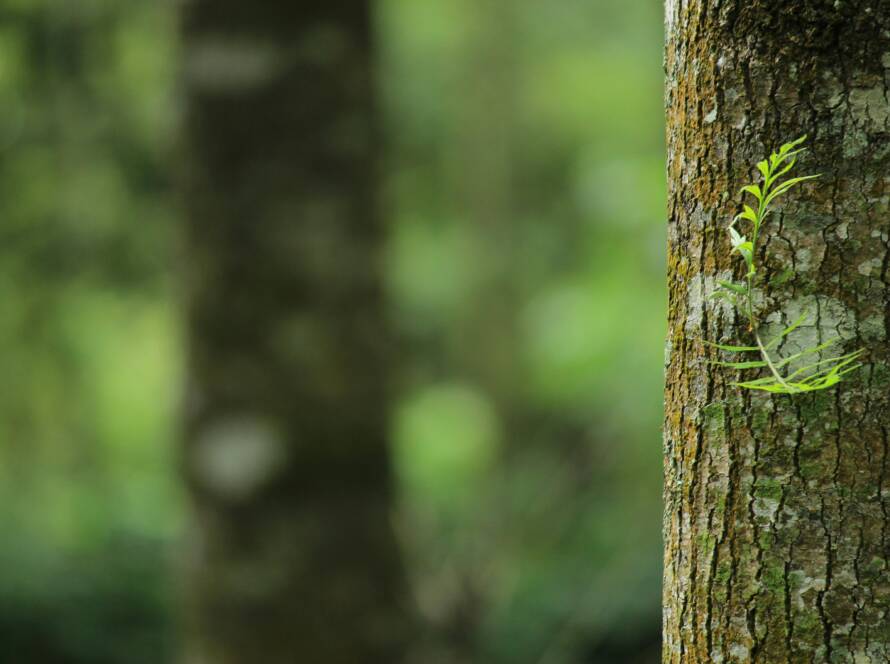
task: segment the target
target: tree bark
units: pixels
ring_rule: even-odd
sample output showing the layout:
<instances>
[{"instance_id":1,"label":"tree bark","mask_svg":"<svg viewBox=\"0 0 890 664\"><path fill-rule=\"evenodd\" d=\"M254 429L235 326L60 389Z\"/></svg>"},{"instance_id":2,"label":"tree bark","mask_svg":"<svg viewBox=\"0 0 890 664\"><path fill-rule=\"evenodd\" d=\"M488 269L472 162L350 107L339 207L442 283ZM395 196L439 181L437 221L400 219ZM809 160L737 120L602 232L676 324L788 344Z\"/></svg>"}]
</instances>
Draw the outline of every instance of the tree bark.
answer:
<instances>
[{"instance_id":1,"label":"tree bark","mask_svg":"<svg viewBox=\"0 0 890 664\"><path fill-rule=\"evenodd\" d=\"M890 621L888 428L890 424L888 269L890 262L890 106L887 93L890 62L890 3L883 1L666 0L666 47L669 205L669 328L666 348L664 662L688 664L719 662L890 662ZM845 349L868 348L868 364L834 390L790 396L745 392L731 385L735 371L705 364L718 356L701 341L749 340L742 317L706 298L736 267L724 229L740 207L739 187L756 179L752 166L783 142L809 133L808 150L796 168L798 174L821 172L822 178L793 191L765 226L762 261L771 275L792 266L795 276L783 285L760 283L765 312L810 310L814 317L801 332L808 342L840 334Z\"/></svg>"},{"instance_id":2,"label":"tree bark","mask_svg":"<svg viewBox=\"0 0 890 664\"><path fill-rule=\"evenodd\" d=\"M370 1L245 2L241 0L191 0L183 4L184 139L187 147L185 171L188 380L183 467L193 506L187 561L186 661L219 664L400 662L406 637L403 575L390 520L391 485L386 435L389 402L386 369L391 339L385 321L379 257L383 234L375 198L378 137L374 109Z\"/></svg>"}]
</instances>

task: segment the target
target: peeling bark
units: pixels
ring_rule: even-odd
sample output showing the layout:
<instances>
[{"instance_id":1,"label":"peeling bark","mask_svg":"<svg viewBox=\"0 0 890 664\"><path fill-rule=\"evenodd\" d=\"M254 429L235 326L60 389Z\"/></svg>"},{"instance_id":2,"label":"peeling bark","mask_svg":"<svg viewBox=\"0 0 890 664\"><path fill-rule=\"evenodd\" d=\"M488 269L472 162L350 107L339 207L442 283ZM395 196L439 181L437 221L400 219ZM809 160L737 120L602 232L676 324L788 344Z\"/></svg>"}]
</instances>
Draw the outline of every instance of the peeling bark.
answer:
<instances>
[{"instance_id":1,"label":"peeling bark","mask_svg":"<svg viewBox=\"0 0 890 664\"><path fill-rule=\"evenodd\" d=\"M375 201L377 137L373 98L370 2L244 2L240 0L191 0L183 4L183 75L186 97L184 137L188 148L185 176L189 382L183 467L193 505L187 552L186 662L197 664L400 662L407 634L404 583L390 518L391 486L386 440L387 371L391 340L384 317L379 257L383 232Z\"/></svg>"},{"instance_id":2,"label":"peeling bark","mask_svg":"<svg viewBox=\"0 0 890 664\"><path fill-rule=\"evenodd\" d=\"M890 373L888 359L890 233L890 3L883 1L667 0L666 47L669 207L669 327L666 358L664 660L665 664L849 662L857 664L890 662L890 618L888 428L890 424ZM763 311L793 315L808 307L815 320L802 331L802 345L839 334L846 350L867 347L869 364L837 389L790 397L744 392L732 386L733 372L705 364L716 356L701 340L748 340L741 316L706 299L718 280L734 274L725 228L740 205L739 188L754 179L753 165L781 143L803 134L811 136L798 173L822 172L822 178L789 194L764 229L761 263L770 275L792 266L795 277L780 285L761 284Z\"/></svg>"}]
</instances>

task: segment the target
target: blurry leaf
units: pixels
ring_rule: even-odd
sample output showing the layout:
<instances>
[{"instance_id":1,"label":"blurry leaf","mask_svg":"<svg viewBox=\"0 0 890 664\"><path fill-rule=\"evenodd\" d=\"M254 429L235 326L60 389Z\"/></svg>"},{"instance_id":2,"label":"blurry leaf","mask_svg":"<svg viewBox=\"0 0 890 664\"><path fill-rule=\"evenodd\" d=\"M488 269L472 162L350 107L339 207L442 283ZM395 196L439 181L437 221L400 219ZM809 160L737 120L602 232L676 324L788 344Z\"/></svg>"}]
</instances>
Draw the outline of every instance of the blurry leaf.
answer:
<instances>
[{"instance_id":1,"label":"blurry leaf","mask_svg":"<svg viewBox=\"0 0 890 664\"><path fill-rule=\"evenodd\" d=\"M759 186L755 184L750 184L742 187L741 191L746 192L751 194L760 201L762 201L763 197Z\"/></svg>"},{"instance_id":2,"label":"blurry leaf","mask_svg":"<svg viewBox=\"0 0 890 664\"><path fill-rule=\"evenodd\" d=\"M791 158L785 165L782 169L778 171L772 176L771 180L774 181L788 172L793 168L796 163L796 158ZM787 156L786 159L790 157L804 151L805 150L797 150Z\"/></svg>"},{"instance_id":3,"label":"blurry leaf","mask_svg":"<svg viewBox=\"0 0 890 664\"><path fill-rule=\"evenodd\" d=\"M804 311L797 319L784 329L774 338L765 344L765 348L769 349L778 344L781 339L789 334L799 327L806 319L808 315L809 311Z\"/></svg>"},{"instance_id":4,"label":"blurry leaf","mask_svg":"<svg viewBox=\"0 0 890 664\"><path fill-rule=\"evenodd\" d=\"M461 504L480 487L495 458L500 435L498 418L489 399L472 387L458 384L440 384L424 388L402 402L395 416L394 453L399 476L411 492L412 500L431 503L439 508L452 509Z\"/></svg>"},{"instance_id":5,"label":"blurry leaf","mask_svg":"<svg viewBox=\"0 0 890 664\"><path fill-rule=\"evenodd\" d=\"M760 349L756 346L744 346L728 345L720 344L712 342L705 340L704 344L705 343L710 346L717 348L721 350L732 352L738 352L757 351Z\"/></svg>"},{"instance_id":6,"label":"blurry leaf","mask_svg":"<svg viewBox=\"0 0 890 664\"><path fill-rule=\"evenodd\" d=\"M755 211L748 205L744 204L743 212L736 215L736 219L745 219L750 221L753 223L757 223L757 216Z\"/></svg>"},{"instance_id":7,"label":"blurry leaf","mask_svg":"<svg viewBox=\"0 0 890 664\"><path fill-rule=\"evenodd\" d=\"M719 280L718 284L722 287L732 291L738 294L746 294L747 290L745 286L738 284L726 281Z\"/></svg>"},{"instance_id":8,"label":"blurry leaf","mask_svg":"<svg viewBox=\"0 0 890 664\"><path fill-rule=\"evenodd\" d=\"M788 267L777 275L770 279L770 285L774 286L778 286L783 284L790 280L795 274L794 268Z\"/></svg>"},{"instance_id":9,"label":"blurry leaf","mask_svg":"<svg viewBox=\"0 0 890 664\"><path fill-rule=\"evenodd\" d=\"M723 300L728 302L736 306L737 301L737 297L734 293L723 290L716 290L709 295L708 299L713 300Z\"/></svg>"},{"instance_id":10,"label":"blurry leaf","mask_svg":"<svg viewBox=\"0 0 890 664\"><path fill-rule=\"evenodd\" d=\"M732 362L720 361L709 361L709 363L730 368L739 369L744 369L766 367L767 363L762 360L755 360L753 361Z\"/></svg>"},{"instance_id":11,"label":"blurry leaf","mask_svg":"<svg viewBox=\"0 0 890 664\"><path fill-rule=\"evenodd\" d=\"M817 178L821 176L821 174L817 174L813 175L803 176L789 179L782 182L769 192L764 202L768 204L778 196L786 192L793 186L805 181Z\"/></svg>"},{"instance_id":12,"label":"blurry leaf","mask_svg":"<svg viewBox=\"0 0 890 664\"><path fill-rule=\"evenodd\" d=\"M767 161L763 159L763 161L757 163L757 168L766 180L769 177L770 167Z\"/></svg>"},{"instance_id":13,"label":"blurry leaf","mask_svg":"<svg viewBox=\"0 0 890 664\"><path fill-rule=\"evenodd\" d=\"M807 140L807 134L800 136L799 138L781 145L778 153L780 157L782 156L786 156L793 148Z\"/></svg>"},{"instance_id":14,"label":"blurry leaf","mask_svg":"<svg viewBox=\"0 0 890 664\"><path fill-rule=\"evenodd\" d=\"M730 226L728 229L731 237L731 243L734 249L745 241L745 237L739 234L734 227Z\"/></svg>"}]
</instances>

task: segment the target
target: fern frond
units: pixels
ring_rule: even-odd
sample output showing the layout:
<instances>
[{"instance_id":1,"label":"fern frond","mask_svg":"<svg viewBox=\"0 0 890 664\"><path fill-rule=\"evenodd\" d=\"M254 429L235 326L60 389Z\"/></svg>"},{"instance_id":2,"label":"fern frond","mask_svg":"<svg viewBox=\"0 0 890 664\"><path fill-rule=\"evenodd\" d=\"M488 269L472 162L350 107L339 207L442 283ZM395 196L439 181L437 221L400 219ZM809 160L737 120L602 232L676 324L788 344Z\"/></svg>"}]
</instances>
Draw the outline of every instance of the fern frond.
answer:
<instances>
[{"instance_id":1,"label":"fern frond","mask_svg":"<svg viewBox=\"0 0 890 664\"><path fill-rule=\"evenodd\" d=\"M712 295L726 300L738 308L747 319L749 332L753 333L757 345L733 345L705 341L707 345L727 353L740 354L757 352L761 359L713 360L711 364L738 370L768 369L769 375L756 379L732 383L740 388L784 394L793 394L825 389L836 385L846 375L862 366L858 361L864 353L862 349L826 358L795 368L792 364L804 357L825 351L840 340L834 339L809 347L787 356L773 355L777 347L807 320L807 311L766 343L762 342L759 332L760 323L755 313L753 301L754 278L757 274L757 244L761 230L775 200L800 183L820 177L820 174L782 178L793 170L798 155L806 150L800 146L806 139L806 135L784 144L767 159L756 163L762 181L742 186L741 193L751 195L756 202L756 208L743 203L743 210L734 217L728 228L733 253L739 254L747 268L744 284L718 280L718 290ZM794 273L787 269L772 283L785 283ZM748 222L750 238L736 226L743 222Z\"/></svg>"}]
</instances>

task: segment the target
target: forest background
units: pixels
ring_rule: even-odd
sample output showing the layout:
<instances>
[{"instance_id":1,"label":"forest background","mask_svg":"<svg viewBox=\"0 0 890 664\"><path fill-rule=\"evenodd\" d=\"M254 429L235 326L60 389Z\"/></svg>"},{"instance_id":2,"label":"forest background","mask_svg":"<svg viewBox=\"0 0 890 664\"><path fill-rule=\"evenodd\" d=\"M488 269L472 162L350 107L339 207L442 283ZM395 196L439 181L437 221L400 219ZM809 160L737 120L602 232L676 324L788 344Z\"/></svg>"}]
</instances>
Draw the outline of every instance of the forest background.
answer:
<instances>
[{"instance_id":1,"label":"forest background","mask_svg":"<svg viewBox=\"0 0 890 664\"><path fill-rule=\"evenodd\" d=\"M662 5L656 0L491 0L380 0L377 4L378 82L385 129L383 200L387 232L386 275L388 305L399 337L391 437L399 504L395 519L418 611L433 635L429 647L437 661L494 664L657 662L660 640L662 350L665 331L663 44ZM176 5L147 0L7 0L0 9L0 441L0 662L136 664L174 661L176 649L177 547L185 527L183 494L177 473L178 415L183 391L180 265L177 126L179 110Z\"/></svg>"}]
</instances>

